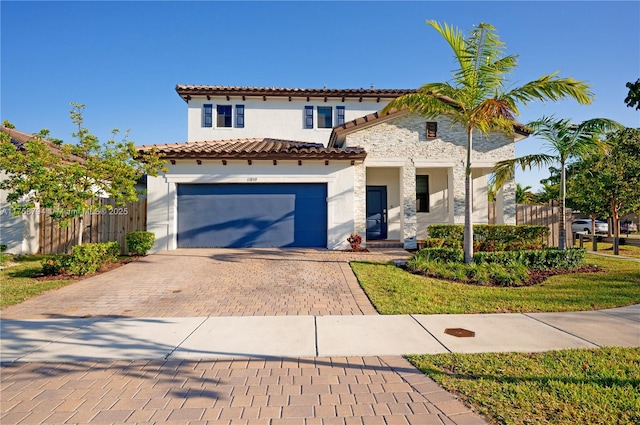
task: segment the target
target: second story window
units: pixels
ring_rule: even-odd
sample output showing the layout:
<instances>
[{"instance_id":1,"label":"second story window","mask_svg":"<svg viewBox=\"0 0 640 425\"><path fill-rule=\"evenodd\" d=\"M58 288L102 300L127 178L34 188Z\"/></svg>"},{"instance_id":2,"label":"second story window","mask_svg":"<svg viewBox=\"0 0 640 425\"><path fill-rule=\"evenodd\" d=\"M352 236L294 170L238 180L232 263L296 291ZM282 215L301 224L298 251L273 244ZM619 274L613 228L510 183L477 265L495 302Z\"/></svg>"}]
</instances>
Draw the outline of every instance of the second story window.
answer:
<instances>
[{"instance_id":1,"label":"second story window","mask_svg":"<svg viewBox=\"0 0 640 425\"><path fill-rule=\"evenodd\" d=\"M212 105L210 104L204 104L203 106L202 123L202 127L212 127Z\"/></svg>"},{"instance_id":2,"label":"second story window","mask_svg":"<svg viewBox=\"0 0 640 425\"><path fill-rule=\"evenodd\" d=\"M332 128L333 126L332 107L321 107L317 107L318 123L318 128Z\"/></svg>"},{"instance_id":3,"label":"second story window","mask_svg":"<svg viewBox=\"0 0 640 425\"><path fill-rule=\"evenodd\" d=\"M304 115L304 128L307 129L312 129L313 127L313 106L305 106Z\"/></svg>"},{"instance_id":4,"label":"second story window","mask_svg":"<svg viewBox=\"0 0 640 425\"><path fill-rule=\"evenodd\" d=\"M244 128L244 105L236 105L236 128Z\"/></svg>"},{"instance_id":5,"label":"second story window","mask_svg":"<svg viewBox=\"0 0 640 425\"><path fill-rule=\"evenodd\" d=\"M217 127L232 127L232 109L231 105L217 105Z\"/></svg>"},{"instance_id":6,"label":"second story window","mask_svg":"<svg viewBox=\"0 0 640 425\"><path fill-rule=\"evenodd\" d=\"M437 136L437 122L426 122L426 137L431 139L432 138L436 138Z\"/></svg>"},{"instance_id":7,"label":"second story window","mask_svg":"<svg viewBox=\"0 0 640 425\"><path fill-rule=\"evenodd\" d=\"M341 125L345 123L345 107L343 106L337 106L336 109L336 125Z\"/></svg>"}]
</instances>

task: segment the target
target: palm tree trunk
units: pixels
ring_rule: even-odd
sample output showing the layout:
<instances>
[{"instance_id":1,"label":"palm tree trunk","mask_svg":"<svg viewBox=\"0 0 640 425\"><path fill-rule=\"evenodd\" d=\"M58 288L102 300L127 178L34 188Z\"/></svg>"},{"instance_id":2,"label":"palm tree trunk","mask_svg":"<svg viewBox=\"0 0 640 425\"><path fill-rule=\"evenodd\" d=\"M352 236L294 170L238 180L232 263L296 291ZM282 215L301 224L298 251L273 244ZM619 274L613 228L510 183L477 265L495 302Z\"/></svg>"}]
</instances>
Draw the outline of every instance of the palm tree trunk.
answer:
<instances>
[{"instance_id":1,"label":"palm tree trunk","mask_svg":"<svg viewBox=\"0 0 640 425\"><path fill-rule=\"evenodd\" d=\"M465 264L470 264L473 260L473 222L472 217L473 203L472 172L471 163L472 141L472 137L473 127L468 127L468 134L467 159L465 174L465 216L464 239L464 258Z\"/></svg>"},{"instance_id":2,"label":"palm tree trunk","mask_svg":"<svg viewBox=\"0 0 640 425\"><path fill-rule=\"evenodd\" d=\"M564 250L566 246L565 212L566 200L566 175L565 162L561 160L561 172L560 193L561 199L559 209L559 249Z\"/></svg>"}]
</instances>

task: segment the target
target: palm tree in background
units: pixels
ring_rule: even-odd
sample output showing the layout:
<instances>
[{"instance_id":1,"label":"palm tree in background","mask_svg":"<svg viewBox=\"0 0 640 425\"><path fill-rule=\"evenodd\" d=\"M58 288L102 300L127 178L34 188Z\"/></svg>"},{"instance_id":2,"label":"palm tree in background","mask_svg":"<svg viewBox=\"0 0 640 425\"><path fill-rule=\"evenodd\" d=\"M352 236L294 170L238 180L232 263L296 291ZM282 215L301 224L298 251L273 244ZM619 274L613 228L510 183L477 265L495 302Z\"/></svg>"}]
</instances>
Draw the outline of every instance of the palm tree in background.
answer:
<instances>
[{"instance_id":1,"label":"palm tree in background","mask_svg":"<svg viewBox=\"0 0 640 425\"><path fill-rule=\"evenodd\" d=\"M419 88L416 92L398 97L383 109L383 114L393 109L407 109L429 119L444 115L465 128L467 136L467 155L465 169L465 214L464 253L465 263L470 263L473 257L472 186L472 158L474 130L478 130L485 135L492 131L502 131L510 134L514 133L515 117L518 113L518 104L524 105L533 100L557 100L565 98L572 98L583 104L590 104L593 96L585 82L570 78L559 78L556 72L542 77L518 87L510 87L508 76L517 66L517 55L505 55L505 44L500 40L494 27L486 23L479 23L466 37L460 30L445 23L441 25L435 21L427 21L445 40L451 47L458 65L450 82L427 83Z\"/></svg>"},{"instance_id":2,"label":"palm tree in background","mask_svg":"<svg viewBox=\"0 0 640 425\"><path fill-rule=\"evenodd\" d=\"M539 136L546 141L546 145L550 153L531 154L518 158L498 162L494 170L495 176L495 184L499 186L514 176L515 169L519 166L524 170L534 167L549 166L560 163L559 247L564 250L566 237L565 220L566 192L566 167L569 160L583 158L590 154L606 148L606 144L600 136L609 131L621 128L620 124L612 120L600 118L591 119L578 124L573 123L568 119L557 119L553 117L544 117L528 124L534 135Z\"/></svg>"},{"instance_id":3,"label":"palm tree in background","mask_svg":"<svg viewBox=\"0 0 640 425\"><path fill-rule=\"evenodd\" d=\"M532 187L528 185L526 187L519 183L516 183L515 199L517 204L531 204L535 203L536 197L535 193L530 190Z\"/></svg>"}]
</instances>

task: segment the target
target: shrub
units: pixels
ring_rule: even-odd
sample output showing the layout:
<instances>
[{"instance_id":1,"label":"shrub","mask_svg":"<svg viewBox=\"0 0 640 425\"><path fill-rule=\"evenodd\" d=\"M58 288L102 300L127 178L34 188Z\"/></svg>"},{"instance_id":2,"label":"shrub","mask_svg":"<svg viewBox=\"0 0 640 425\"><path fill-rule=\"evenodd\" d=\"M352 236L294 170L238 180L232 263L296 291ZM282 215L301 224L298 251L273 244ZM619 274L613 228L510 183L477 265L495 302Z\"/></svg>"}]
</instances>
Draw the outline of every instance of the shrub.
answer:
<instances>
[{"instance_id":1,"label":"shrub","mask_svg":"<svg viewBox=\"0 0 640 425\"><path fill-rule=\"evenodd\" d=\"M72 259L70 255L63 254L59 255L55 255L49 256L42 260L42 273L46 276L58 275L63 274L71 273L71 263Z\"/></svg>"},{"instance_id":2,"label":"shrub","mask_svg":"<svg viewBox=\"0 0 640 425\"><path fill-rule=\"evenodd\" d=\"M525 266L517 264L513 265L505 266L495 263L472 264L454 263L444 263L423 258L416 257L409 261L409 269L414 272L418 272L428 276L456 281L469 284L502 286L507 287L523 286L528 282L529 278L528 270Z\"/></svg>"},{"instance_id":3,"label":"shrub","mask_svg":"<svg viewBox=\"0 0 640 425\"><path fill-rule=\"evenodd\" d=\"M546 242L549 232L548 226L512 225L487 225L479 224L474 226L474 249L477 251L494 251L528 249L540 249L546 247ZM428 227L428 233L431 238L441 239L445 240L443 246L455 248L461 248L463 243L464 225L457 225L443 224L441 225L432 225Z\"/></svg>"},{"instance_id":4,"label":"shrub","mask_svg":"<svg viewBox=\"0 0 640 425\"><path fill-rule=\"evenodd\" d=\"M418 256L430 261L449 263L464 263L464 253L461 249L455 248L443 248L425 248L413 255Z\"/></svg>"},{"instance_id":5,"label":"shrub","mask_svg":"<svg viewBox=\"0 0 640 425\"><path fill-rule=\"evenodd\" d=\"M428 238L424 240L422 244L422 248L441 248L444 246L445 240L446 239L440 238Z\"/></svg>"},{"instance_id":6,"label":"shrub","mask_svg":"<svg viewBox=\"0 0 640 425\"><path fill-rule=\"evenodd\" d=\"M155 234L151 232L141 231L128 232L125 237L128 250L132 255L146 255L148 251L152 248L155 241Z\"/></svg>"},{"instance_id":7,"label":"shrub","mask_svg":"<svg viewBox=\"0 0 640 425\"><path fill-rule=\"evenodd\" d=\"M355 232L350 234L350 235L347 239L351 247L352 251L360 251L360 246L362 242L362 237L356 233Z\"/></svg>"},{"instance_id":8,"label":"shrub","mask_svg":"<svg viewBox=\"0 0 640 425\"><path fill-rule=\"evenodd\" d=\"M0 244L0 253L4 253L7 249L9 247L5 244Z\"/></svg>"},{"instance_id":9,"label":"shrub","mask_svg":"<svg viewBox=\"0 0 640 425\"><path fill-rule=\"evenodd\" d=\"M107 242L105 243L91 243L73 247L72 250L70 268L73 274L79 275L83 275L96 272L102 265L116 260L120 250L118 242Z\"/></svg>"},{"instance_id":10,"label":"shrub","mask_svg":"<svg viewBox=\"0 0 640 425\"><path fill-rule=\"evenodd\" d=\"M556 248L548 248L540 250L504 251L496 252L479 252L474 255L474 262L480 264L487 263L505 266L521 265L529 269L574 269L584 264L585 260L586 250L582 248L569 248L564 250L560 250Z\"/></svg>"}]
</instances>

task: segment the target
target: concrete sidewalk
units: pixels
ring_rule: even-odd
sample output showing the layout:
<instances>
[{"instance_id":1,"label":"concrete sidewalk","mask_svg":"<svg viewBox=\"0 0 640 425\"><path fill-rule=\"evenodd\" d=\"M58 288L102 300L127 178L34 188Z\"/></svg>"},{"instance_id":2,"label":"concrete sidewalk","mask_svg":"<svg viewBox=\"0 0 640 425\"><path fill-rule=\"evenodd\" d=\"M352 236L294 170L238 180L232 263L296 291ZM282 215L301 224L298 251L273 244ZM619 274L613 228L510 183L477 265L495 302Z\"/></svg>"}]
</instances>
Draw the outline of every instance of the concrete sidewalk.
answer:
<instances>
[{"instance_id":1,"label":"concrete sidewalk","mask_svg":"<svg viewBox=\"0 0 640 425\"><path fill-rule=\"evenodd\" d=\"M414 353L479 352L501 352L512 351L531 352L570 348L594 348L602 346L640 346L640 304L632 306L600 311L557 313L371 316L312 316L109 318L30 320L1 320L0 325L1 336L0 353L1 362L35 362L128 359L191 359L360 356L390 356ZM459 328L475 332L474 337L457 337L444 332L451 328Z\"/></svg>"}]
</instances>

